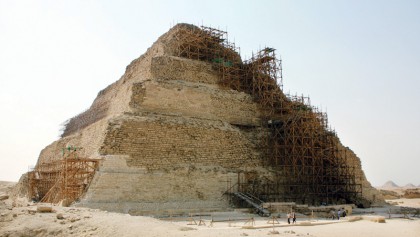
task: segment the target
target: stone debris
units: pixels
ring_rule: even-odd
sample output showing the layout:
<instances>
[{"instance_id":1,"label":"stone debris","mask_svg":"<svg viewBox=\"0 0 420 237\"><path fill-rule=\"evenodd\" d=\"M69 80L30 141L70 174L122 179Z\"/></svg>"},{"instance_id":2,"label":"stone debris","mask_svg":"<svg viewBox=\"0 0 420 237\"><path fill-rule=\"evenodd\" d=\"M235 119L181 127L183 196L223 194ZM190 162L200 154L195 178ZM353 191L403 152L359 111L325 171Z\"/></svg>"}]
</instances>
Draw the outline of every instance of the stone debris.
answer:
<instances>
[{"instance_id":1,"label":"stone debris","mask_svg":"<svg viewBox=\"0 0 420 237\"><path fill-rule=\"evenodd\" d=\"M49 213L53 212L53 208L50 206L44 206L38 205L37 208L37 212L44 213Z\"/></svg>"},{"instance_id":2,"label":"stone debris","mask_svg":"<svg viewBox=\"0 0 420 237\"><path fill-rule=\"evenodd\" d=\"M60 220L65 219L64 215L62 213L58 213L56 216L56 218Z\"/></svg>"},{"instance_id":3,"label":"stone debris","mask_svg":"<svg viewBox=\"0 0 420 237\"><path fill-rule=\"evenodd\" d=\"M1 196L0 194L0 201L1 201L5 200L9 198L9 196L7 195L2 194Z\"/></svg>"}]
</instances>

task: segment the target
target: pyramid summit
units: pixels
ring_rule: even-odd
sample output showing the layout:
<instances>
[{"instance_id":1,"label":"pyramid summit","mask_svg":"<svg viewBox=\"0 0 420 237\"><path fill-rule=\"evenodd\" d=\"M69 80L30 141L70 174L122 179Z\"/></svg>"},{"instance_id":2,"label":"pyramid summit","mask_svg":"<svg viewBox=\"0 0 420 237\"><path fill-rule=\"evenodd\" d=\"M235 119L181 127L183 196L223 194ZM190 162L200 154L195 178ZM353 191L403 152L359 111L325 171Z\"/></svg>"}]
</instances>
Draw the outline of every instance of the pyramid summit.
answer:
<instances>
[{"instance_id":1,"label":"pyramid summit","mask_svg":"<svg viewBox=\"0 0 420 237\"><path fill-rule=\"evenodd\" d=\"M242 61L236 46L228 41L227 33L216 29L179 23L163 35L141 56L130 63L122 77L99 93L89 109L67 121L61 138L43 149L34 170L26 174L29 189L26 194L30 199L57 202L64 200L75 201L77 205L134 214L158 213L169 210L185 213L192 210L226 210L233 204L262 202L285 201L317 205L347 202L368 206L381 196L368 182L361 167L360 159L349 149L343 146L333 130L329 129L326 114L309 104L309 98L285 95L282 90L281 62L277 57L275 48L265 48L258 51L248 61Z\"/></svg>"}]
</instances>

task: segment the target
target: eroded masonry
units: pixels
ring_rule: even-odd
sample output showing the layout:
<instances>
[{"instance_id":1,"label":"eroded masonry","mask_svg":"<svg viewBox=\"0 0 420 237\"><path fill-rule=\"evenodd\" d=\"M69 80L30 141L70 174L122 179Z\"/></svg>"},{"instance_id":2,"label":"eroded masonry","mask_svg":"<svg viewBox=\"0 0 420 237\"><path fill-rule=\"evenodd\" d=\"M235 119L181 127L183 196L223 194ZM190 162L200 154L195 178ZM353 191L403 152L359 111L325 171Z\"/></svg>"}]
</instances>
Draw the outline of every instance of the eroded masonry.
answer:
<instances>
[{"instance_id":1,"label":"eroded masonry","mask_svg":"<svg viewBox=\"0 0 420 237\"><path fill-rule=\"evenodd\" d=\"M228 40L227 32L208 27L179 24L159 38L147 52L128 66L126 72L119 80L100 92L90 108L67 122L61 139L46 147L41 153L37 166L28 174L30 195L37 200L55 202L65 199L75 202L79 205L126 212L134 214L145 214L168 210L216 210L229 208L230 201L237 205L284 201L318 205L324 203L354 203L366 205L375 201L377 194L364 176L359 159L351 150L341 144L334 130L330 128L326 114L310 104L308 97L285 95L282 90L282 66L274 48L264 48L254 53L250 59L242 61L237 47ZM59 153L67 146L84 147L78 152L79 158L70 158Z\"/></svg>"}]
</instances>

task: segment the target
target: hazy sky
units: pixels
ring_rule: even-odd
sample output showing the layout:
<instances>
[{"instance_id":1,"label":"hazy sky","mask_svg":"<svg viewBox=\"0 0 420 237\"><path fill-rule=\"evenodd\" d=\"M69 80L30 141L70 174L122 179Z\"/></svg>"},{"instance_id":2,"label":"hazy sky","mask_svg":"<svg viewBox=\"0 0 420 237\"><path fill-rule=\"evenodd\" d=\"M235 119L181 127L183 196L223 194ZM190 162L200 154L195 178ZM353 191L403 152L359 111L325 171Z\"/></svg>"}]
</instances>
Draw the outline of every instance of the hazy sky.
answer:
<instances>
[{"instance_id":1,"label":"hazy sky","mask_svg":"<svg viewBox=\"0 0 420 237\"><path fill-rule=\"evenodd\" d=\"M122 76L127 65L146 51L158 37L178 22L183 22L218 27L229 32L229 39L241 47L241 53L244 58L264 46L274 47L283 59L284 91L310 96L312 104L327 110L330 122L337 132L343 144L350 147L361 159L363 168L369 181L376 186L391 180L402 186L408 183L420 185L420 1L329 0L309 1L216 1L88 1L14 1L0 0L0 180L17 181L30 165L35 165L40 151L59 137L61 124L89 107L99 91Z\"/></svg>"}]
</instances>

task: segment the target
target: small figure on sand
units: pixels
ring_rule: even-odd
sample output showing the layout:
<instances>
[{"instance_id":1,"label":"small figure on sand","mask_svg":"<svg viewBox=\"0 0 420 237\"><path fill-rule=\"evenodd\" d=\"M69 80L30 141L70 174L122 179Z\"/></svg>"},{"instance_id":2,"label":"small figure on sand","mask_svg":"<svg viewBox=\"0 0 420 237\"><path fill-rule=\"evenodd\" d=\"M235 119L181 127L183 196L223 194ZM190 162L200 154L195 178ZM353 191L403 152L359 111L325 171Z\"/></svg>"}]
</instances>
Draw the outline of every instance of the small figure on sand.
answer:
<instances>
[{"instance_id":1,"label":"small figure on sand","mask_svg":"<svg viewBox=\"0 0 420 237\"><path fill-rule=\"evenodd\" d=\"M341 213L341 209L340 208L337 212L337 219L340 220Z\"/></svg>"},{"instance_id":2,"label":"small figure on sand","mask_svg":"<svg viewBox=\"0 0 420 237\"><path fill-rule=\"evenodd\" d=\"M334 210L331 210L330 212L330 216L334 221L335 219L335 217L336 215Z\"/></svg>"},{"instance_id":3,"label":"small figure on sand","mask_svg":"<svg viewBox=\"0 0 420 237\"><path fill-rule=\"evenodd\" d=\"M296 222L296 214L293 210L292 214L293 224L297 223Z\"/></svg>"},{"instance_id":4,"label":"small figure on sand","mask_svg":"<svg viewBox=\"0 0 420 237\"><path fill-rule=\"evenodd\" d=\"M291 213L287 213L287 221L289 225L290 223Z\"/></svg>"}]
</instances>

